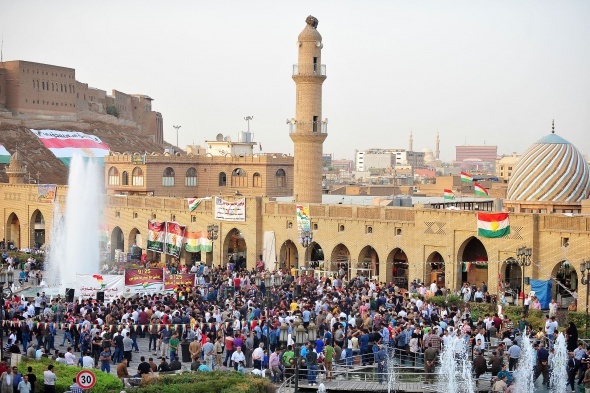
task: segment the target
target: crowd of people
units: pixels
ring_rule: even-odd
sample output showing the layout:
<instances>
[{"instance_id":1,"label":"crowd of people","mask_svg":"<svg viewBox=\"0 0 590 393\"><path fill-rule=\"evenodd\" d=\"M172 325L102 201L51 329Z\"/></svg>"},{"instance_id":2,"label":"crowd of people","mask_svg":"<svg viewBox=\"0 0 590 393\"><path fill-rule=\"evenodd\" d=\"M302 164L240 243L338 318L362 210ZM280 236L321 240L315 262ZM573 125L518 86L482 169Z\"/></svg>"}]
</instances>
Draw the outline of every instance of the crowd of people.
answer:
<instances>
[{"instance_id":1,"label":"crowd of people","mask_svg":"<svg viewBox=\"0 0 590 393\"><path fill-rule=\"evenodd\" d=\"M157 372L168 372L182 369L182 346L187 345L191 360L190 369L199 372L231 369L270 377L277 384L293 375L299 348L301 373L310 385L317 384L317 373L322 372L326 381L332 380L334 366L376 365L379 383L386 380L387 364L392 349L404 365L423 369L425 382L432 382L440 353L451 336L461 337L469 347L476 378L487 374L492 380L494 391L510 391L519 359L523 334L530 334L535 340L537 361L535 379L542 375L544 384L549 384L553 345L558 330L565 332L573 361L568 366L572 390L576 382L590 386L589 352L579 346L576 327L572 323L565 329L559 326L555 316L548 317L545 326L534 332L524 315L518 322L497 314L473 318L469 307L438 306L419 293L412 283L408 291L391 283L383 284L359 275L349 280L344 273L318 279L310 275L294 277L290 271L273 272L271 286L255 285L257 271L205 267L186 268L198 275L197 286L179 288L174 294L158 294L122 298L106 303L91 299L68 303L61 295L49 300L42 292L32 299L21 299L18 295L6 300L4 306L4 328L8 351L36 358L48 357L67 365L100 369L108 373L114 365L120 378L141 377ZM295 330L299 325L318 334L299 343L295 342ZM152 357L135 359L139 351L138 340L146 340ZM60 343L55 340L60 330L64 334ZM428 288L438 294L441 288Z\"/></svg>"}]
</instances>

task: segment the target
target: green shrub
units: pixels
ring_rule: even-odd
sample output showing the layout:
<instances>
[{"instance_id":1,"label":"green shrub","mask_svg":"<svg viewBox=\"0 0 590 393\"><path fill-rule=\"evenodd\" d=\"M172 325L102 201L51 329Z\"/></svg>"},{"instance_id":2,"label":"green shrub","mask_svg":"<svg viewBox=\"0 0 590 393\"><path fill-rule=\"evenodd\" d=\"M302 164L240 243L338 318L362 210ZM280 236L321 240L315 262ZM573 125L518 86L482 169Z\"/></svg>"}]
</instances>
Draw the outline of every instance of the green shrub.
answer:
<instances>
[{"instance_id":1,"label":"green shrub","mask_svg":"<svg viewBox=\"0 0 590 393\"><path fill-rule=\"evenodd\" d=\"M429 301L436 306L442 307L446 305L446 300L444 296L434 296L432 297L431 297L427 300Z\"/></svg>"},{"instance_id":2,"label":"green shrub","mask_svg":"<svg viewBox=\"0 0 590 393\"><path fill-rule=\"evenodd\" d=\"M218 392L223 393L272 393L276 391L275 387L268 380L248 374L244 375L236 372L220 371L215 371L208 373L193 373L187 372L180 374L159 376L148 380L144 380L139 388L134 389L134 393L177 393L181 392L202 393ZM119 390L113 390L107 393L119 393Z\"/></svg>"},{"instance_id":3,"label":"green shrub","mask_svg":"<svg viewBox=\"0 0 590 393\"><path fill-rule=\"evenodd\" d=\"M461 307L463 307L464 303L463 298L457 295L451 294L446 297L446 303L449 307L456 306L460 308Z\"/></svg>"},{"instance_id":4,"label":"green shrub","mask_svg":"<svg viewBox=\"0 0 590 393\"><path fill-rule=\"evenodd\" d=\"M33 360L24 357L18 367L19 372L24 374L28 373L27 368L29 366L33 367L33 372L37 378L37 384L42 386L43 382L43 374L47 369L47 365L54 364L54 371L57 376L56 389L56 393L61 393L68 391L73 379L82 368L74 366L67 366L56 362L50 359ZM91 389L95 393L101 393L109 391L115 391L120 392L123 385L116 376L102 372L99 370L93 369L97 379L96 385ZM42 391L39 387L38 391Z\"/></svg>"},{"instance_id":5,"label":"green shrub","mask_svg":"<svg viewBox=\"0 0 590 393\"><path fill-rule=\"evenodd\" d=\"M589 338L585 337L586 319L586 312L573 312L571 311L567 313L567 323L572 322L577 326L579 338ZM561 326L564 330L567 325Z\"/></svg>"}]
</instances>

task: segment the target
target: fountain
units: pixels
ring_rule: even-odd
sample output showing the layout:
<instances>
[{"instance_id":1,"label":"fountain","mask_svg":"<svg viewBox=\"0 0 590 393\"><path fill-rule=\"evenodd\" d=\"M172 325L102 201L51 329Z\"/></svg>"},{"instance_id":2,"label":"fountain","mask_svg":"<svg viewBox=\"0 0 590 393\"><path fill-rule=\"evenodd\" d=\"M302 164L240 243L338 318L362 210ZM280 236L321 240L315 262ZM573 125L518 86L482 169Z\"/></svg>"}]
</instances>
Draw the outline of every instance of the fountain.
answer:
<instances>
[{"instance_id":1,"label":"fountain","mask_svg":"<svg viewBox=\"0 0 590 393\"><path fill-rule=\"evenodd\" d=\"M517 371L515 378L516 390L517 393L529 393L534 392L534 383L533 379L536 360L536 354L529 337L526 333L522 338L522 342L521 353L518 364Z\"/></svg>"},{"instance_id":2,"label":"fountain","mask_svg":"<svg viewBox=\"0 0 590 393\"><path fill-rule=\"evenodd\" d=\"M47 260L48 268L46 274L46 282L51 286L59 286L61 294L66 287L75 288L77 274L91 274L99 272L100 266L100 261L98 233L102 208L102 185L101 166L93 160L83 158L76 153L72 158L69 170L68 191L66 200L65 213L61 214L59 204L55 206L51 231L51 241Z\"/></svg>"},{"instance_id":3,"label":"fountain","mask_svg":"<svg viewBox=\"0 0 590 393\"><path fill-rule=\"evenodd\" d=\"M472 364L469 360L468 353L468 346L463 338L455 336L451 336L447 341L447 345L443 349L440 356L441 366L439 373L441 377L442 386L447 393L474 393L474 388L472 370Z\"/></svg>"},{"instance_id":4,"label":"fountain","mask_svg":"<svg viewBox=\"0 0 590 393\"><path fill-rule=\"evenodd\" d=\"M555 352L553 360L552 371L550 379L551 392L558 393L564 393L569 391L568 386L567 363L569 358L567 349L566 340L564 335L561 331L558 336L554 348Z\"/></svg>"},{"instance_id":5,"label":"fountain","mask_svg":"<svg viewBox=\"0 0 590 393\"><path fill-rule=\"evenodd\" d=\"M395 348L391 348L386 350L387 356L386 370L385 371L387 375L387 393L393 393L395 390L395 385L397 381L397 373L396 369L397 365L395 359Z\"/></svg>"}]
</instances>

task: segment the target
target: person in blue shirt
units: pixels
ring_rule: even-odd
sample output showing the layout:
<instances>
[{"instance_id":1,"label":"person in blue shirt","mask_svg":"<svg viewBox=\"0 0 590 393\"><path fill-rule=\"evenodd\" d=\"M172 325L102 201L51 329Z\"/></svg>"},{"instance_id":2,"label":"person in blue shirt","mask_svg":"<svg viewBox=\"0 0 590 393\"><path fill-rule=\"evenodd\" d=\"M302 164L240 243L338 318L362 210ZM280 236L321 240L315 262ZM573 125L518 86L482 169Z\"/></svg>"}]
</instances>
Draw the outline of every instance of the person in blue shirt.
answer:
<instances>
[{"instance_id":1,"label":"person in blue shirt","mask_svg":"<svg viewBox=\"0 0 590 393\"><path fill-rule=\"evenodd\" d=\"M369 341L370 337L368 331L364 329L363 330L363 334L360 336L359 341L359 345L362 362L362 365L365 366L367 361L369 348Z\"/></svg>"}]
</instances>

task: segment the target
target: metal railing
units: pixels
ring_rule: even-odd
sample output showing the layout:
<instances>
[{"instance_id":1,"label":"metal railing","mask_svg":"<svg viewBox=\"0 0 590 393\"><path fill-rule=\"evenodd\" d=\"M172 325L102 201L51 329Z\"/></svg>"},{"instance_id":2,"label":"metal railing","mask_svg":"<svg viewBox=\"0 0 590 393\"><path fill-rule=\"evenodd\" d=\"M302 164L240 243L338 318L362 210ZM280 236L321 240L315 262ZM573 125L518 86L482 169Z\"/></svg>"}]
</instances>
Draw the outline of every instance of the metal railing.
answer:
<instances>
[{"instance_id":1,"label":"metal railing","mask_svg":"<svg viewBox=\"0 0 590 393\"><path fill-rule=\"evenodd\" d=\"M327 134L327 119L322 121L288 121L289 127L289 133L299 133L322 134Z\"/></svg>"},{"instance_id":2,"label":"metal railing","mask_svg":"<svg viewBox=\"0 0 590 393\"><path fill-rule=\"evenodd\" d=\"M326 76L326 64L293 64L293 76Z\"/></svg>"}]
</instances>

